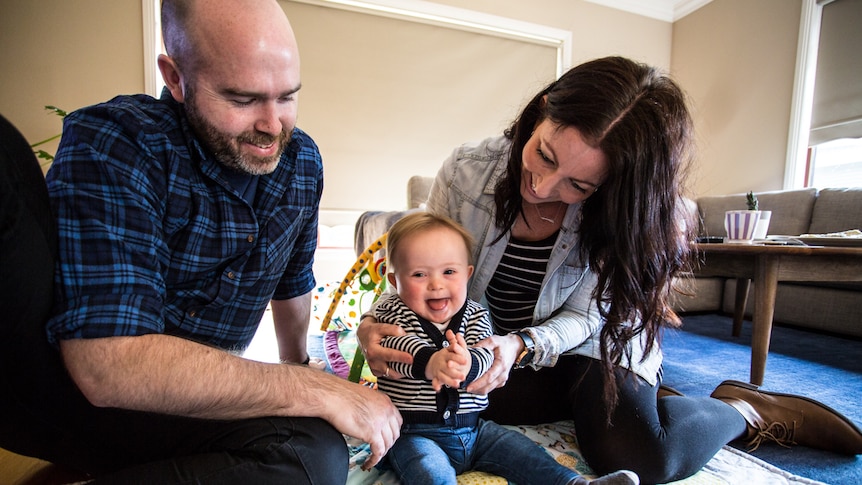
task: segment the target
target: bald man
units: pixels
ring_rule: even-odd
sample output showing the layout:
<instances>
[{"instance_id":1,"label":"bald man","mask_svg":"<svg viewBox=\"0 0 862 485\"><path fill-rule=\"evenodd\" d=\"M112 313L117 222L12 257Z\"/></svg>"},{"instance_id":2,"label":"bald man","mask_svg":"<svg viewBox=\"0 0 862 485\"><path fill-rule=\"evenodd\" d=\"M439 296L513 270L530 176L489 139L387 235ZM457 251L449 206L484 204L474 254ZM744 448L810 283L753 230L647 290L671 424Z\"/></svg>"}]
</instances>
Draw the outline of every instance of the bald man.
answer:
<instances>
[{"instance_id":1,"label":"bald man","mask_svg":"<svg viewBox=\"0 0 862 485\"><path fill-rule=\"evenodd\" d=\"M157 61L167 87L159 100L144 95L122 97L69 114L48 183L59 243L54 309L47 325L47 344L58 351L66 372L42 373L51 380L34 378L27 398L50 432L27 453L73 466L107 482L176 483L345 483L348 460L343 434L368 441L373 452L368 467L379 461L398 436L402 418L385 395L307 367L306 337L310 313L310 292L315 285L312 269L323 174L320 153L311 138L296 126L301 64L295 38L284 12L275 0L163 0L162 21L167 53ZM271 302L282 364L259 363L236 356L250 343L266 307Z\"/></svg>"}]
</instances>

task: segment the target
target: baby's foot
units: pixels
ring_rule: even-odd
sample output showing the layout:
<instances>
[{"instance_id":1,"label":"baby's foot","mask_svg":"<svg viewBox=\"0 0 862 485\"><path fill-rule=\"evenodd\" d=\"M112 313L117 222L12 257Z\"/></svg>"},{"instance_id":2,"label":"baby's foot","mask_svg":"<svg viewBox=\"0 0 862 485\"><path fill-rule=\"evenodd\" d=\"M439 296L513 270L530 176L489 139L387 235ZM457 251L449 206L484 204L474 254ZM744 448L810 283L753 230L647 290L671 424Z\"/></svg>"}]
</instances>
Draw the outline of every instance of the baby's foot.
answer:
<instances>
[{"instance_id":1,"label":"baby's foot","mask_svg":"<svg viewBox=\"0 0 862 485\"><path fill-rule=\"evenodd\" d=\"M319 358L315 357L310 357L308 363L307 362L308 367L320 370L325 370L326 366L326 362Z\"/></svg>"},{"instance_id":2,"label":"baby's foot","mask_svg":"<svg viewBox=\"0 0 862 485\"><path fill-rule=\"evenodd\" d=\"M640 481L638 475L631 471L627 470L620 470L601 477L600 477L589 482L590 485L639 485Z\"/></svg>"}]
</instances>

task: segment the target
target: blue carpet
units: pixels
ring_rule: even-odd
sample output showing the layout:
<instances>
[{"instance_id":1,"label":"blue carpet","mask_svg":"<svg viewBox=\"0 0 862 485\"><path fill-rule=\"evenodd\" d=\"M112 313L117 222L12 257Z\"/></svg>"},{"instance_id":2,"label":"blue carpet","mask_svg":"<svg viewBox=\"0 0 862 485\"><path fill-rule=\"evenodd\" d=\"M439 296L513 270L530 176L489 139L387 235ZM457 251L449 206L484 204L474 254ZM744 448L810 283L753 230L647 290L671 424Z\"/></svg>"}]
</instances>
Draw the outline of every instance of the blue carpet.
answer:
<instances>
[{"instance_id":1,"label":"blue carpet","mask_svg":"<svg viewBox=\"0 0 862 485\"><path fill-rule=\"evenodd\" d=\"M763 386L765 390L804 395L817 400L842 413L858 425L862 427L862 341L777 326L773 330ZM716 386L728 378L748 382L750 367L751 322L745 322L741 336L737 338L731 336L732 320L728 317L711 314L685 316L682 329L665 333L663 347L664 355L664 383L687 395L694 396L708 396ZM862 456L850 457L803 447L784 448L776 444L764 444L751 454L765 461L797 475L835 485L862 484ZM744 443L733 442L732 446L745 450Z\"/></svg>"}]
</instances>

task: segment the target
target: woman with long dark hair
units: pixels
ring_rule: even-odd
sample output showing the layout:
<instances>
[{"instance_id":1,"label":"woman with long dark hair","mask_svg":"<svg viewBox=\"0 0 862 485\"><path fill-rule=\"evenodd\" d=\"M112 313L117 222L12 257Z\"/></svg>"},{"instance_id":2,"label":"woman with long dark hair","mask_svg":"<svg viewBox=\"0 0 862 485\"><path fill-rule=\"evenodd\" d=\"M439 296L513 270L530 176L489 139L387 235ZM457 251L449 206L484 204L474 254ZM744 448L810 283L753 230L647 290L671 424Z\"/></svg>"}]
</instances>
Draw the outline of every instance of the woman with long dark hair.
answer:
<instances>
[{"instance_id":1,"label":"woman with long dark hair","mask_svg":"<svg viewBox=\"0 0 862 485\"><path fill-rule=\"evenodd\" d=\"M467 228L477 241L469 297L485 304L491 311L496 335L479 344L495 350L493 368L466 389L479 394L490 393L490 406L483 417L503 424L527 424L573 419L581 450L591 467L600 473L620 469L634 470L644 483L669 482L695 474L725 443L740 437L769 438L852 453L862 452L862 434L850 421L818 403L803 398L768 393L742 383L724 382L708 399L661 395L661 330L682 324L670 305L675 279L691 268L695 221L684 203L684 185L692 126L683 91L667 76L653 68L618 56L579 64L533 97L504 135L458 148L440 169L428 199L428 211L449 216ZM406 356L380 348L379 339L398 331L365 318L358 335L372 371L382 373L389 362L403 361ZM789 435L764 432L768 427L792 430Z\"/></svg>"}]
</instances>

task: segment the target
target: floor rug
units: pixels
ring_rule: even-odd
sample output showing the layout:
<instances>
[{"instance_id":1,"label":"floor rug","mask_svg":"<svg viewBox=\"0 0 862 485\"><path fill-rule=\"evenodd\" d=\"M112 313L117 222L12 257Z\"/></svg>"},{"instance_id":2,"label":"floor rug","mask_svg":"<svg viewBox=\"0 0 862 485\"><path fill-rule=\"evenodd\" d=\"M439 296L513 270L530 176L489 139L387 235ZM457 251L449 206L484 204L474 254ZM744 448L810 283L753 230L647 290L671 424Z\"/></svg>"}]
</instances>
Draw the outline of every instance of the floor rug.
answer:
<instances>
[{"instance_id":1,"label":"floor rug","mask_svg":"<svg viewBox=\"0 0 862 485\"><path fill-rule=\"evenodd\" d=\"M822 483L793 475L750 455L726 445L703 469L696 474L684 480L673 482L674 485L720 485L765 484L807 485ZM523 433L540 445L559 462L573 469L588 478L596 478L580 453L570 420L556 423L533 426L505 426ZM383 473L377 470L363 471L360 466L369 455L369 446L363 443L351 443L350 451L351 457L347 485L395 485L399 483L391 471ZM480 472L469 472L458 477L458 485L508 485L506 480Z\"/></svg>"}]
</instances>

